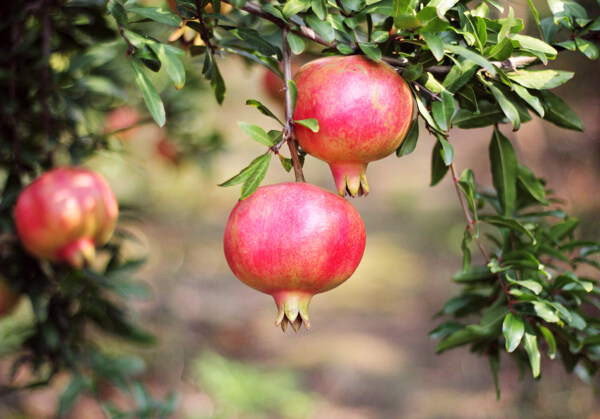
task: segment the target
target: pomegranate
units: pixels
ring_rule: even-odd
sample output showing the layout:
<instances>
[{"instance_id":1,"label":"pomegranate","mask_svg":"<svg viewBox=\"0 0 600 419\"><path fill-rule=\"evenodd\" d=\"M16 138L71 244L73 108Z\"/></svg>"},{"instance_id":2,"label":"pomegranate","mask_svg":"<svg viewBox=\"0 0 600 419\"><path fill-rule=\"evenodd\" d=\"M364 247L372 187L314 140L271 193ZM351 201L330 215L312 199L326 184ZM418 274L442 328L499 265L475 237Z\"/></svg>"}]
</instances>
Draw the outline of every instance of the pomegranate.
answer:
<instances>
[{"instance_id":1,"label":"pomegranate","mask_svg":"<svg viewBox=\"0 0 600 419\"><path fill-rule=\"evenodd\" d=\"M342 198L313 185L304 183L283 183L258 188L254 194L237 204L229 217L224 236L224 250L227 261L234 274L247 285L257 290L273 296L278 309L276 324L285 331L289 322L296 332L303 324L309 329L308 307L313 295L333 289L351 276L360 262L364 251L366 237L364 224L357 210L348 202Z\"/></svg>"},{"instance_id":2,"label":"pomegranate","mask_svg":"<svg viewBox=\"0 0 600 419\"><path fill-rule=\"evenodd\" d=\"M413 98L408 84L391 68L383 63L376 63L362 56L340 56L317 59L303 66L294 77L299 92L294 114L294 120L313 118L318 120L319 130L316 134L304 126L296 125L295 129L299 145L309 154L329 163L335 180L338 193L343 196L347 193L352 196L368 195L369 189L366 176L366 169L369 162L381 159L396 150L407 134L413 114Z\"/></svg>"},{"instance_id":3,"label":"pomegranate","mask_svg":"<svg viewBox=\"0 0 600 419\"><path fill-rule=\"evenodd\" d=\"M127 140L135 136L139 128L137 125L140 120L140 116L135 108L125 106L121 106L113 110L106 115L105 122L105 133L110 134L114 133L117 138L122 141Z\"/></svg>"},{"instance_id":4,"label":"pomegranate","mask_svg":"<svg viewBox=\"0 0 600 419\"><path fill-rule=\"evenodd\" d=\"M95 256L95 247L105 244L113 233L118 215L118 207L114 194L105 180L98 174L87 169L79 167L63 167L54 169L44 174L25 188L18 199L15 210L15 220L18 234L25 249L37 257L79 268L91 263Z\"/></svg>"}]
</instances>

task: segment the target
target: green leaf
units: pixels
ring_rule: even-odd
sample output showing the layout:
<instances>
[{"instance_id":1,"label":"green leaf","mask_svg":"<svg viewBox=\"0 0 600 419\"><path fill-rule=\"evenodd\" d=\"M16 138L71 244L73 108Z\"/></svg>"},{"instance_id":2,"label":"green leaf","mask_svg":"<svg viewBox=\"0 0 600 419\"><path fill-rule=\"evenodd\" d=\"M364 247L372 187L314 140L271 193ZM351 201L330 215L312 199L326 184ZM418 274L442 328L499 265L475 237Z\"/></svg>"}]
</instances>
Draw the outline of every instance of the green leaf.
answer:
<instances>
[{"instance_id":1,"label":"green leaf","mask_svg":"<svg viewBox=\"0 0 600 419\"><path fill-rule=\"evenodd\" d=\"M542 333L548 345L548 357L551 359L555 359L556 355L556 342L553 334L549 329L544 326L538 324L538 327Z\"/></svg>"},{"instance_id":2,"label":"green leaf","mask_svg":"<svg viewBox=\"0 0 600 419\"><path fill-rule=\"evenodd\" d=\"M284 20L285 20L285 18L281 10L277 8L273 5L269 3L266 4L262 6L262 10L274 16L279 19Z\"/></svg>"},{"instance_id":3,"label":"green leaf","mask_svg":"<svg viewBox=\"0 0 600 419\"><path fill-rule=\"evenodd\" d=\"M559 323L560 319L556 311L550 309L547 305L542 302L538 301L532 301L531 303L533 306L537 316L550 323Z\"/></svg>"},{"instance_id":4,"label":"green leaf","mask_svg":"<svg viewBox=\"0 0 600 419\"><path fill-rule=\"evenodd\" d=\"M430 186L434 186L442 180L449 169L449 166L446 165L441 155L442 147L441 142L437 141L434 146L432 153L431 168L431 179Z\"/></svg>"},{"instance_id":5,"label":"green leaf","mask_svg":"<svg viewBox=\"0 0 600 419\"><path fill-rule=\"evenodd\" d=\"M217 186L223 187L227 187L236 185L245 182L248 178L256 169L260 165L264 163L262 163L268 153L266 153L255 158L247 167L243 169L236 175L224 182Z\"/></svg>"},{"instance_id":6,"label":"green leaf","mask_svg":"<svg viewBox=\"0 0 600 419\"><path fill-rule=\"evenodd\" d=\"M551 89L561 85L572 78L574 74L573 72L557 70L519 70L519 72L511 72L507 73L508 77L515 82L520 84L525 87L539 90L544 89Z\"/></svg>"},{"instance_id":7,"label":"green leaf","mask_svg":"<svg viewBox=\"0 0 600 419\"><path fill-rule=\"evenodd\" d=\"M289 81L288 79L288 88L291 96L292 102L292 109L295 109L295 107L297 100L298 96L298 92L297 87L294 81L290 79Z\"/></svg>"},{"instance_id":8,"label":"green leaf","mask_svg":"<svg viewBox=\"0 0 600 419\"><path fill-rule=\"evenodd\" d=\"M510 39L519 43L521 49L531 51L540 52L547 55L551 57L555 57L557 55L558 51L554 48L545 42L537 38L529 36L517 34L509 35Z\"/></svg>"},{"instance_id":9,"label":"green leaf","mask_svg":"<svg viewBox=\"0 0 600 419\"><path fill-rule=\"evenodd\" d=\"M418 141L419 136L419 132L418 119L416 118L412 121L408 132L405 138L402 142L396 151L397 157L401 157L409 154L413 152L415 148Z\"/></svg>"},{"instance_id":10,"label":"green leaf","mask_svg":"<svg viewBox=\"0 0 600 419\"><path fill-rule=\"evenodd\" d=\"M164 66L164 67L174 84L176 89L181 89L185 83L185 69L180 59L185 53L181 50L172 46L163 44L156 42L149 42L147 45L154 51Z\"/></svg>"},{"instance_id":11,"label":"green leaf","mask_svg":"<svg viewBox=\"0 0 600 419\"><path fill-rule=\"evenodd\" d=\"M500 108L488 102L479 102L479 112L474 112L464 109L459 109L453 119L453 125L457 127L467 129L485 127L496 124L504 119L504 114Z\"/></svg>"},{"instance_id":12,"label":"green leaf","mask_svg":"<svg viewBox=\"0 0 600 419\"><path fill-rule=\"evenodd\" d=\"M166 24L166 25L178 27L182 24L182 19L177 15L166 10L160 8L154 7L133 7L126 9L130 12L132 12L144 17L160 23Z\"/></svg>"},{"instance_id":13,"label":"green leaf","mask_svg":"<svg viewBox=\"0 0 600 419\"><path fill-rule=\"evenodd\" d=\"M429 332L429 337L433 339L437 339L442 338L459 330L463 329L463 325L457 322L453 321L449 321L441 324L436 327L436 328Z\"/></svg>"},{"instance_id":14,"label":"green leaf","mask_svg":"<svg viewBox=\"0 0 600 419\"><path fill-rule=\"evenodd\" d=\"M149 80L136 60L130 60L134 72L134 76L136 83L142 94L146 105L155 122L161 127L165 125L166 119L165 111L163 103L156 89Z\"/></svg>"},{"instance_id":15,"label":"green leaf","mask_svg":"<svg viewBox=\"0 0 600 419\"><path fill-rule=\"evenodd\" d=\"M436 346L436 353L440 353L446 350L467 344L477 340L480 338L480 334L469 328L464 328L453 333L449 335Z\"/></svg>"},{"instance_id":16,"label":"green leaf","mask_svg":"<svg viewBox=\"0 0 600 419\"><path fill-rule=\"evenodd\" d=\"M268 147L272 147L274 144L271 138L267 133L262 127L256 125L243 122L238 122L238 126L247 134L254 140Z\"/></svg>"},{"instance_id":17,"label":"green leaf","mask_svg":"<svg viewBox=\"0 0 600 419\"><path fill-rule=\"evenodd\" d=\"M522 233L526 235L532 240L532 244L536 244L536 241L532 233L521 224L520 222L513 218L505 218L499 215L486 215L480 217L480 220L489 224L499 227L509 228L510 229Z\"/></svg>"},{"instance_id":18,"label":"green leaf","mask_svg":"<svg viewBox=\"0 0 600 419\"><path fill-rule=\"evenodd\" d=\"M542 34L542 30L539 17L539 14L532 1L533 0L527 0L529 6L537 26L540 33L541 34Z\"/></svg>"},{"instance_id":19,"label":"green leaf","mask_svg":"<svg viewBox=\"0 0 600 419\"><path fill-rule=\"evenodd\" d=\"M535 295L539 295L540 293L543 289L542 285L537 282L533 280L513 280L508 277L507 276L508 281L512 284L518 285L528 289L532 291Z\"/></svg>"},{"instance_id":20,"label":"green leaf","mask_svg":"<svg viewBox=\"0 0 600 419\"><path fill-rule=\"evenodd\" d=\"M335 38L335 34L333 26L327 21L320 20L316 15L309 14L305 19L309 27L320 35L328 42L333 42Z\"/></svg>"},{"instance_id":21,"label":"green leaf","mask_svg":"<svg viewBox=\"0 0 600 419\"><path fill-rule=\"evenodd\" d=\"M497 38L497 42L498 44L502 42L510 31L510 29L514 20L514 11L511 6L510 8L509 6L509 12L507 17L502 24L500 31L498 33Z\"/></svg>"},{"instance_id":22,"label":"green leaf","mask_svg":"<svg viewBox=\"0 0 600 419\"><path fill-rule=\"evenodd\" d=\"M516 94L520 97L527 103L537 112L540 117L544 117L544 109L539 99L531 94L529 92L526 88L518 84L513 84L513 88Z\"/></svg>"},{"instance_id":23,"label":"green leaf","mask_svg":"<svg viewBox=\"0 0 600 419\"><path fill-rule=\"evenodd\" d=\"M289 18L292 16L305 11L311 6L311 0L290 0L286 2L282 12L285 18Z\"/></svg>"},{"instance_id":24,"label":"green leaf","mask_svg":"<svg viewBox=\"0 0 600 419\"><path fill-rule=\"evenodd\" d=\"M499 367L500 363L500 359L498 351L494 350L488 354L488 362L491 370L495 388L496 394L496 400L499 401L501 395L499 382L498 377Z\"/></svg>"},{"instance_id":25,"label":"green leaf","mask_svg":"<svg viewBox=\"0 0 600 419\"><path fill-rule=\"evenodd\" d=\"M312 9L319 19L323 20L327 17L328 13L327 7L326 0L312 0Z\"/></svg>"},{"instance_id":26,"label":"green leaf","mask_svg":"<svg viewBox=\"0 0 600 419\"><path fill-rule=\"evenodd\" d=\"M113 0L108 2L108 12L112 15L116 22L125 27L128 23L128 20L126 12L121 3L115 0Z\"/></svg>"},{"instance_id":27,"label":"green leaf","mask_svg":"<svg viewBox=\"0 0 600 419\"><path fill-rule=\"evenodd\" d=\"M368 43L365 43L359 42L359 47L363 53L369 57L372 60L376 62L380 62L382 57L382 53L380 49L376 45Z\"/></svg>"},{"instance_id":28,"label":"green leaf","mask_svg":"<svg viewBox=\"0 0 600 419\"><path fill-rule=\"evenodd\" d=\"M292 32L288 32L287 37L287 41L293 53L297 55L301 54L304 51L305 47L305 43L302 37L299 36Z\"/></svg>"},{"instance_id":29,"label":"green leaf","mask_svg":"<svg viewBox=\"0 0 600 419\"><path fill-rule=\"evenodd\" d=\"M419 33L427 45L438 62L444 58L444 46L443 42L440 37L432 33L426 32L422 32L424 33Z\"/></svg>"},{"instance_id":30,"label":"green leaf","mask_svg":"<svg viewBox=\"0 0 600 419\"><path fill-rule=\"evenodd\" d=\"M389 38L389 33L386 31L374 31L371 37L371 42L376 43L382 43L388 40Z\"/></svg>"},{"instance_id":31,"label":"green leaf","mask_svg":"<svg viewBox=\"0 0 600 419\"><path fill-rule=\"evenodd\" d=\"M433 128L437 130L440 130L437 124L429 112L419 96L415 94L414 97L417 107L419 113L428 124Z\"/></svg>"},{"instance_id":32,"label":"green leaf","mask_svg":"<svg viewBox=\"0 0 600 419\"><path fill-rule=\"evenodd\" d=\"M579 220L576 218L570 218L562 222L556 224L549 228L548 233L554 240L558 242L564 239L568 236L572 234L574 230L579 224Z\"/></svg>"},{"instance_id":33,"label":"green leaf","mask_svg":"<svg viewBox=\"0 0 600 419\"><path fill-rule=\"evenodd\" d=\"M598 48L595 43L578 37L574 39L578 50L588 57L589 59L596 60L599 56L599 52Z\"/></svg>"},{"instance_id":34,"label":"green leaf","mask_svg":"<svg viewBox=\"0 0 600 419\"><path fill-rule=\"evenodd\" d=\"M422 75L423 71L423 67L421 63L414 64L408 63L402 71L402 76L406 82L410 83L417 80Z\"/></svg>"},{"instance_id":35,"label":"green leaf","mask_svg":"<svg viewBox=\"0 0 600 419\"><path fill-rule=\"evenodd\" d=\"M432 0L426 5L429 7L435 7L439 18L445 20L445 15L447 11L451 8L457 3L458 3L458 0Z\"/></svg>"},{"instance_id":36,"label":"green leaf","mask_svg":"<svg viewBox=\"0 0 600 419\"><path fill-rule=\"evenodd\" d=\"M518 111L514 104L506 97L502 90L495 86L493 83L485 81L482 77L481 80L490 90L506 116L512 123L513 127L513 132L519 129L521 122L520 116Z\"/></svg>"},{"instance_id":37,"label":"green leaf","mask_svg":"<svg viewBox=\"0 0 600 419\"><path fill-rule=\"evenodd\" d=\"M244 200L254 193L264 178L268 169L271 159L271 154L272 153L268 152L261 156L261 157L252 171L244 182L241 191L241 195L240 200Z\"/></svg>"},{"instance_id":38,"label":"green leaf","mask_svg":"<svg viewBox=\"0 0 600 419\"><path fill-rule=\"evenodd\" d=\"M57 412L57 417L66 417L73 407L75 403L84 392L86 391L89 384L85 378L79 375L75 375L67 387L63 392L59 400L59 404Z\"/></svg>"},{"instance_id":39,"label":"green leaf","mask_svg":"<svg viewBox=\"0 0 600 419\"><path fill-rule=\"evenodd\" d=\"M437 136L437 137L442 146L441 153L443 160L445 165L448 166L453 162L454 152L453 148L449 142L440 135Z\"/></svg>"},{"instance_id":40,"label":"green leaf","mask_svg":"<svg viewBox=\"0 0 600 419\"><path fill-rule=\"evenodd\" d=\"M540 373L540 369L541 359L539 349L538 350L537 338L532 328L527 324L524 337L524 346L526 351L529 358L532 374L534 378L538 377Z\"/></svg>"},{"instance_id":41,"label":"green leaf","mask_svg":"<svg viewBox=\"0 0 600 419\"><path fill-rule=\"evenodd\" d=\"M246 105L252 106L259 110L259 112L266 116L268 116L274 119L278 122L283 126L284 125L277 116L272 113L267 107L260 102L256 100L252 99L248 99L246 102Z\"/></svg>"},{"instance_id":42,"label":"green leaf","mask_svg":"<svg viewBox=\"0 0 600 419\"><path fill-rule=\"evenodd\" d=\"M490 159L493 184L498 194L499 202L505 217L510 217L515 208L516 196L516 185L518 166L517 159L513 148L509 140L497 129L495 129L489 147L489 155Z\"/></svg>"},{"instance_id":43,"label":"green leaf","mask_svg":"<svg viewBox=\"0 0 600 419\"><path fill-rule=\"evenodd\" d=\"M307 119L301 120L294 120L294 123L297 124L304 126L311 130L311 131L315 133L319 132L319 125L317 119L311 118Z\"/></svg>"},{"instance_id":44,"label":"green leaf","mask_svg":"<svg viewBox=\"0 0 600 419\"><path fill-rule=\"evenodd\" d=\"M215 62L213 64L213 70L211 80L211 86L216 99L218 104L222 104L225 97L226 89L225 84L219 69ZM207 54L210 55L212 54Z\"/></svg>"},{"instance_id":45,"label":"green leaf","mask_svg":"<svg viewBox=\"0 0 600 419\"><path fill-rule=\"evenodd\" d=\"M506 350L510 353L514 351L519 345L523 337L525 330L524 324L522 318L519 316L509 313L505 316L502 327L502 332L505 338L506 342Z\"/></svg>"},{"instance_id":46,"label":"green leaf","mask_svg":"<svg viewBox=\"0 0 600 419\"><path fill-rule=\"evenodd\" d=\"M452 118L454 114L455 108L455 103L454 98L452 94L446 91L442 91L440 94L442 101L434 101L431 106L432 110L432 114L440 129L447 131L450 127Z\"/></svg>"},{"instance_id":47,"label":"green leaf","mask_svg":"<svg viewBox=\"0 0 600 419\"><path fill-rule=\"evenodd\" d=\"M560 98L554 94L548 91L540 91L539 93L545 113L544 114L544 119L558 126L568 129L580 131L584 131L584 126L582 121L576 113Z\"/></svg>"},{"instance_id":48,"label":"green leaf","mask_svg":"<svg viewBox=\"0 0 600 419\"><path fill-rule=\"evenodd\" d=\"M273 44L256 30L247 28L243 28L239 28L231 29L229 32L249 45L260 53L268 57L272 56L276 56L278 60L282 61L282 53L279 47Z\"/></svg>"},{"instance_id":49,"label":"green leaf","mask_svg":"<svg viewBox=\"0 0 600 419\"><path fill-rule=\"evenodd\" d=\"M549 204L545 197L545 192L544 185L541 180L537 179L533 173L526 167L519 164L518 171L518 181L521 186L537 201L543 205Z\"/></svg>"},{"instance_id":50,"label":"green leaf","mask_svg":"<svg viewBox=\"0 0 600 419\"><path fill-rule=\"evenodd\" d=\"M289 173L293 167L293 163L291 159L283 156L284 155L278 154L278 156L284 170Z\"/></svg>"},{"instance_id":51,"label":"green leaf","mask_svg":"<svg viewBox=\"0 0 600 419\"><path fill-rule=\"evenodd\" d=\"M496 71L493 65L487 60L476 52L460 46L451 44L444 44L444 48L469 60L484 68L489 72L491 76L495 76Z\"/></svg>"},{"instance_id":52,"label":"green leaf","mask_svg":"<svg viewBox=\"0 0 600 419\"><path fill-rule=\"evenodd\" d=\"M467 85L455 93L455 96L459 102L459 106L473 112L477 112L479 108L478 107L478 102L474 90L470 85Z\"/></svg>"},{"instance_id":53,"label":"green leaf","mask_svg":"<svg viewBox=\"0 0 600 419\"><path fill-rule=\"evenodd\" d=\"M473 266L466 271L457 273L452 277L452 281L459 283L467 283L487 281L494 280L495 276L490 270L487 266Z\"/></svg>"},{"instance_id":54,"label":"green leaf","mask_svg":"<svg viewBox=\"0 0 600 419\"><path fill-rule=\"evenodd\" d=\"M405 15L409 15L414 16L416 12L416 9L419 4L419 0L393 0L392 7L393 14L396 25L400 30L404 28L396 22L397 20Z\"/></svg>"}]
</instances>

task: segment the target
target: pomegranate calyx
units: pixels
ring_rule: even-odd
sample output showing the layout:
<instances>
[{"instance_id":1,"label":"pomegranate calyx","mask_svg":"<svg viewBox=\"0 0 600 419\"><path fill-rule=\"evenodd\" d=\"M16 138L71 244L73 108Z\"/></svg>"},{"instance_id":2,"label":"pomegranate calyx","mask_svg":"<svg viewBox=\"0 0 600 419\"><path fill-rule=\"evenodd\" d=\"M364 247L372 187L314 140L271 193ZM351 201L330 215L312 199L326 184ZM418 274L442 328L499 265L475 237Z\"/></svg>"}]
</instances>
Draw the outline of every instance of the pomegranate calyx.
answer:
<instances>
[{"instance_id":1,"label":"pomegranate calyx","mask_svg":"<svg viewBox=\"0 0 600 419\"><path fill-rule=\"evenodd\" d=\"M82 238L73 241L61 248L57 253L57 259L63 261L73 268L80 269L88 266L95 260L95 246L93 240L89 238Z\"/></svg>"},{"instance_id":2,"label":"pomegranate calyx","mask_svg":"<svg viewBox=\"0 0 600 419\"><path fill-rule=\"evenodd\" d=\"M287 292L279 292L273 294L278 310L278 314L275 325L282 328L283 332L287 331L288 322L292 327L296 333L304 323L307 330L310 329L310 324L308 314L308 307L312 298L312 294L294 291L289 291Z\"/></svg>"},{"instance_id":3,"label":"pomegranate calyx","mask_svg":"<svg viewBox=\"0 0 600 419\"><path fill-rule=\"evenodd\" d=\"M329 164L333 174L338 194L341 196L349 195L353 197L360 196L367 196L369 192L369 187L367 182L366 173L367 163L358 162L354 163L340 162L332 162Z\"/></svg>"}]
</instances>

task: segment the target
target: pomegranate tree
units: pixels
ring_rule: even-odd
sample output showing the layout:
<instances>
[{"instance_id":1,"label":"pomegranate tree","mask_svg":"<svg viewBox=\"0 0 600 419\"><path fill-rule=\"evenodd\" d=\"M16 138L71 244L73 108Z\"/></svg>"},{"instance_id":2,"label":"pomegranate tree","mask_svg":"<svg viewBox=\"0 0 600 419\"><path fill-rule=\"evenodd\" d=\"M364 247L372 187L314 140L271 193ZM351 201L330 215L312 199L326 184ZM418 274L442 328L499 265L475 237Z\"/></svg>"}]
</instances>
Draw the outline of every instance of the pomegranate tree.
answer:
<instances>
[{"instance_id":1,"label":"pomegranate tree","mask_svg":"<svg viewBox=\"0 0 600 419\"><path fill-rule=\"evenodd\" d=\"M18 234L25 249L37 257L79 268L92 262L95 256L95 247L105 244L113 233L118 215L118 205L112 190L104 179L98 174L87 169L79 167L60 167L45 173L24 189L18 199L15 210L15 220Z\"/></svg>"},{"instance_id":2,"label":"pomegranate tree","mask_svg":"<svg viewBox=\"0 0 600 419\"><path fill-rule=\"evenodd\" d=\"M334 176L338 193L343 196L347 193L352 196L368 195L369 189L365 173L368 163L385 157L397 149L408 132L413 114L413 98L408 84L388 65L374 62L363 56L342 56L317 59L303 66L294 78L298 89L298 97L294 113L294 120L316 118L320 129L316 132L298 124L296 130L298 143L307 153L328 163Z\"/></svg>"},{"instance_id":3,"label":"pomegranate tree","mask_svg":"<svg viewBox=\"0 0 600 419\"><path fill-rule=\"evenodd\" d=\"M360 262L364 251L366 237L364 224L357 210L347 201L314 185L303 183L283 183L258 188L254 194L237 204L229 217L224 236L224 248L227 261L234 274L248 286L273 296L278 308L276 324L286 331L288 321L297 332L302 323L309 329L308 307L312 297L316 294L330 290L341 284L351 276Z\"/></svg>"}]
</instances>

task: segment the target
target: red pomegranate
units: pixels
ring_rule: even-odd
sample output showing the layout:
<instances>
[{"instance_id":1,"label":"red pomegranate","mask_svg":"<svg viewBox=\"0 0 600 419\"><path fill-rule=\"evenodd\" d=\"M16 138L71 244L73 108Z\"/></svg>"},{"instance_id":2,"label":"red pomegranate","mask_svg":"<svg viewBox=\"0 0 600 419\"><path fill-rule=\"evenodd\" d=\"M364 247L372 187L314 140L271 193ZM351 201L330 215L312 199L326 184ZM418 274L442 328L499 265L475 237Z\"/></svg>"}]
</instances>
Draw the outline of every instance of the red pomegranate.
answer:
<instances>
[{"instance_id":1,"label":"red pomegranate","mask_svg":"<svg viewBox=\"0 0 600 419\"><path fill-rule=\"evenodd\" d=\"M136 109L128 106L122 106L113 110L106 115L104 131L108 134L113 134L121 141L127 140L135 136L139 129L137 125L140 120L140 116Z\"/></svg>"},{"instance_id":2,"label":"red pomegranate","mask_svg":"<svg viewBox=\"0 0 600 419\"><path fill-rule=\"evenodd\" d=\"M40 258L69 265L76 268L80 268L92 262L95 256L95 247L105 244L113 233L118 215L118 205L112 190L104 179L98 174L87 169L79 167L63 167L54 169L44 174L25 188L18 199L14 215L18 234L24 247L32 254Z\"/></svg>"},{"instance_id":3,"label":"red pomegranate","mask_svg":"<svg viewBox=\"0 0 600 419\"><path fill-rule=\"evenodd\" d=\"M248 286L273 296L278 308L278 316L275 324L285 331L289 321L296 332L303 324L309 329L308 306L313 295L333 289L351 276L360 262L364 251L366 237L364 224L359 214L351 204L339 196L308 183L283 183L259 188L253 195L237 204L229 217L224 236L224 248L227 261L234 274Z\"/></svg>"},{"instance_id":4,"label":"red pomegranate","mask_svg":"<svg viewBox=\"0 0 600 419\"><path fill-rule=\"evenodd\" d=\"M295 128L299 145L309 154L329 163L340 195L367 195L369 190L365 171L368 163L385 157L397 149L407 134L413 114L413 98L408 84L391 68L383 63L376 63L362 56L340 56L317 59L303 66L295 76L295 81L298 88L298 98L294 114L294 120L313 118L318 119L319 129L317 133L297 124Z\"/></svg>"}]
</instances>

